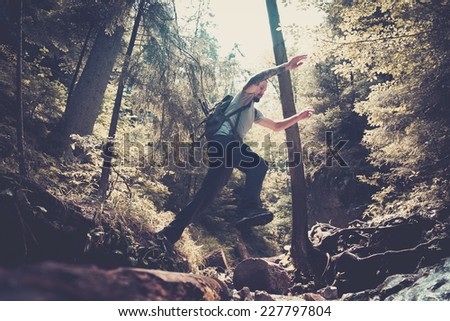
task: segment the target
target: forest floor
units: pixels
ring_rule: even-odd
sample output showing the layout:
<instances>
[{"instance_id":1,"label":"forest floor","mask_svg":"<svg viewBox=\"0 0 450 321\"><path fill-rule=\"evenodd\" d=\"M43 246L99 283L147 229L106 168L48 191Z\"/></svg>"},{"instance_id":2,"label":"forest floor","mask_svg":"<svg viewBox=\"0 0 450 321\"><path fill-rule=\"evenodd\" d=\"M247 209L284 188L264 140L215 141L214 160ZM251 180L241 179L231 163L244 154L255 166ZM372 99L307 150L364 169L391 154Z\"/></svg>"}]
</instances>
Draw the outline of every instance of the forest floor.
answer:
<instances>
[{"instance_id":1,"label":"forest floor","mask_svg":"<svg viewBox=\"0 0 450 321\"><path fill-rule=\"evenodd\" d=\"M120 226L99 226L90 218L86 217L81 207L61 201L49 193L37 183L4 172L0 177L1 234L0 261L2 266L18 267L50 260L78 265L93 264L107 270L122 267L135 267L187 272L191 272L191 268L183 256L166 248L154 238L152 233L141 233L142 239L137 242L139 246L131 247L127 235L120 230ZM289 297L272 296L274 300L301 299L316 300L323 297L324 288L336 292L330 299L386 299L416 283L420 274L427 276L421 268L441 263L441 268L434 268L434 272L448 270L448 262L440 263L442 259L450 256L449 220L447 216L434 219L415 216L384 222L377 226L367 226L357 221L347 228L337 228L324 224L317 224L311 231L311 237L316 248L329 254L329 261L322 275L313 279L303 279L288 285L284 291ZM212 267L196 273L220 279L232 290L236 291L234 297L242 300L268 298L255 290L263 290L249 281L250 289L238 291L233 284L234 266L225 271L219 267ZM274 261L295 279L288 254ZM446 275L442 274L441 279L434 277L438 282L430 287L439 288ZM388 291L382 286L388 280ZM398 278L404 274L417 275ZM317 298L311 294L321 294Z\"/></svg>"}]
</instances>

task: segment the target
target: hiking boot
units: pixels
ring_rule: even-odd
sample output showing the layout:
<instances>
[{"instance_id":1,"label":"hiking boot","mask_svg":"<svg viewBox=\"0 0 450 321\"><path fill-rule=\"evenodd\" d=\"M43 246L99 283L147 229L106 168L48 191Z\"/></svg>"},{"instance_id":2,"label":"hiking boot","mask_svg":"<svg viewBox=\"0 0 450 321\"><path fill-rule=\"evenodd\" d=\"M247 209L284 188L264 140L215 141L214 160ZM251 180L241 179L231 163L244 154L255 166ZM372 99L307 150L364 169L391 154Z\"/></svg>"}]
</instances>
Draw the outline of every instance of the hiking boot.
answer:
<instances>
[{"instance_id":1,"label":"hiking boot","mask_svg":"<svg viewBox=\"0 0 450 321\"><path fill-rule=\"evenodd\" d=\"M244 210L244 215L241 219L236 222L236 227L239 228L254 226L265 225L271 222L274 218L273 213L272 213L266 209L261 207L257 208L254 208L246 210Z\"/></svg>"}]
</instances>

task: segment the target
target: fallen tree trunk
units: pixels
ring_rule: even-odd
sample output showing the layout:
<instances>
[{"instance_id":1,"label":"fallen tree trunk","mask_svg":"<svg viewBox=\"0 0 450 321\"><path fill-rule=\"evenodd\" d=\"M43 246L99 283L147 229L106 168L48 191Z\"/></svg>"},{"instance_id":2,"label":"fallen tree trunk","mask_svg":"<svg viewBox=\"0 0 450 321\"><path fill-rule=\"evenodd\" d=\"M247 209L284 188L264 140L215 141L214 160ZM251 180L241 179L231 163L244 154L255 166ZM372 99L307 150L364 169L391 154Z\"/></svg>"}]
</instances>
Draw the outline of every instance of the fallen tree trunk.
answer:
<instances>
[{"instance_id":1,"label":"fallen tree trunk","mask_svg":"<svg viewBox=\"0 0 450 321\"><path fill-rule=\"evenodd\" d=\"M103 270L93 266L77 266L66 264L49 262L12 269L0 268L0 300L59 300L70 301L74 300L83 301L87 300L94 301L100 300L104 301L163 300L229 300L227 287L220 281L205 276L174 272L129 268L121 268L113 270Z\"/></svg>"},{"instance_id":2,"label":"fallen tree trunk","mask_svg":"<svg viewBox=\"0 0 450 321\"><path fill-rule=\"evenodd\" d=\"M388 221L376 226L367 226L351 227L339 229L327 224L318 224L313 227L311 233L315 240L314 244L323 251L333 254L337 254L343 251L352 248L352 252L364 256L379 252L383 250L401 249L413 247L419 243L423 242L423 234L434 226L435 222L428 218L416 215L406 219L403 218L395 221Z\"/></svg>"}]
</instances>

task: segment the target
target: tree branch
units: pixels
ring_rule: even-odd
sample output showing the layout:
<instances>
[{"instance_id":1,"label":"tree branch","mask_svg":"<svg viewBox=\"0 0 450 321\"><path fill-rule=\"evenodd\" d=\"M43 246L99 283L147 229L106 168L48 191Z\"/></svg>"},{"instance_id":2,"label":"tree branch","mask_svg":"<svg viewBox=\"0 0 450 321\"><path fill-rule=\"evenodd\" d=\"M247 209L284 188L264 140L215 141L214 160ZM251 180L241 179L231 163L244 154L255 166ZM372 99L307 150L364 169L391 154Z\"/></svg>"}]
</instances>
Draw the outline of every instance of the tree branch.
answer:
<instances>
[{"instance_id":1,"label":"tree branch","mask_svg":"<svg viewBox=\"0 0 450 321\"><path fill-rule=\"evenodd\" d=\"M443 30L448 29L450 28L450 26L446 26L442 28L437 28L410 34L395 36L386 37L382 37L374 39L369 39L353 41L345 42L340 42L322 39L320 41L333 44L342 45L340 46L349 45L363 43L369 43L381 41L385 41L397 39L414 37L439 31Z\"/></svg>"}]
</instances>

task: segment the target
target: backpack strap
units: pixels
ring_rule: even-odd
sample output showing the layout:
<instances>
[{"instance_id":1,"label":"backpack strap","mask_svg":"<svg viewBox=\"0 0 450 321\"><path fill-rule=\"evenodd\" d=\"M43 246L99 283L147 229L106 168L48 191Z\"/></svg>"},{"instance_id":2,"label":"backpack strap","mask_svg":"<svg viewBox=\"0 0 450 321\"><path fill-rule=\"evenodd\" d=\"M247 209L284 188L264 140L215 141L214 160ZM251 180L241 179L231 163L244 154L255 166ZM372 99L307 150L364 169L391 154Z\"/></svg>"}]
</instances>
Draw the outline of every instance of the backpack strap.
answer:
<instances>
[{"instance_id":1,"label":"backpack strap","mask_svg":"<svg viewBox=\"0 0 450 321\"><path fill-rule=\"evenodd\" d=\"M242 139L237 132L237 127L239 123L241 114L244 110L248 109L252 104L252 102L251 100L248 104L235 110L231 113L229 115L225 115L227 116L227 119L230 124L232 128L233 133L235 137L240 139L241 141ZM234 127L232 123L231 124L230 117L237 113L239 113L235 122L234 125Z\"/></svg>"},{"instance_id":2,"label":"backpack strap","mask_svg":"<svg viewBox=\"0 0 450 321\"><path fill-rule=\"evenodd\" d=\"M228 119L232 116L238 113L240 113L244 110L251 106L251 101L250 103L246 105L235 110L229 114L224 115L228 118L226 119ZM196 129L197 129L206 122L207 118L206 118L198 124L195 128ZM201 103L202 107L203 109L203 103ZM207 115L207 112L204 113Z\"/></svg>"},{"instance_id":3,"label":"backpack strap","mask_svg":"<svg viewBox=\"0 0 450 321\"><path fill-rule=\"evenodd\" d=\"M234 115L238 113L240 113L251 106L252 101L246 105L243 106L235 110L229 114L225 114L225 117L226 115L228 119L229 118Z\"/></svg>"}]
</instances>

